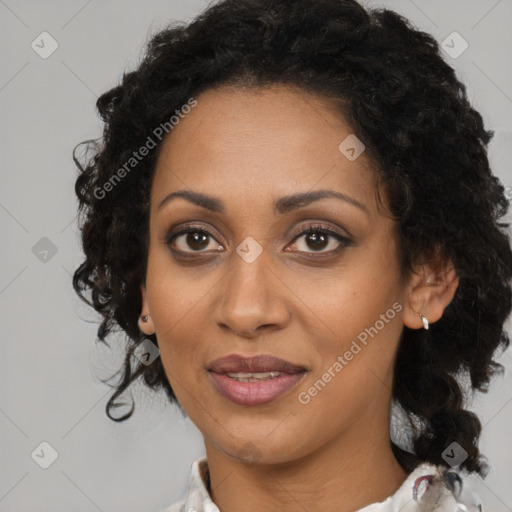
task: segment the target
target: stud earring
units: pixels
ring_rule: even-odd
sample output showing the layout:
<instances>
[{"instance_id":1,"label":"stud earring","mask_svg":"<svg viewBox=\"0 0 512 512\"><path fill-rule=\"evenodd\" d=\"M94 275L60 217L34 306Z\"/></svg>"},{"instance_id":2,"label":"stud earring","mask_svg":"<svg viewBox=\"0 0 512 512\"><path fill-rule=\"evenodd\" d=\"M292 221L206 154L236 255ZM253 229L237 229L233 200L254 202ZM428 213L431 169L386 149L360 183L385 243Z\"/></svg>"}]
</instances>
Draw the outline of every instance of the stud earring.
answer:
<instances>
[{"instance_id":1,"label":"stud earring","mask_svg":"<svg viewBox=\"0 0 512 512\"><path fill-rule=\"evenodd\" d=\"M148 321L149 315L143 315L145 316L141 316L141 320L144 322L147 322Z\"/></svg>"},{"instance_id":2,"label":"stud earring","mask_svg":"<svg viewBox=\"0 0 512 512\"><path fill-rule=\"evenodd\" d=\"M423 314L419 313L419 315L422 320L423 324L423 328L426 330L430 329L429 328L429 323L427 319Z\"/></svg>"}]
</instances>

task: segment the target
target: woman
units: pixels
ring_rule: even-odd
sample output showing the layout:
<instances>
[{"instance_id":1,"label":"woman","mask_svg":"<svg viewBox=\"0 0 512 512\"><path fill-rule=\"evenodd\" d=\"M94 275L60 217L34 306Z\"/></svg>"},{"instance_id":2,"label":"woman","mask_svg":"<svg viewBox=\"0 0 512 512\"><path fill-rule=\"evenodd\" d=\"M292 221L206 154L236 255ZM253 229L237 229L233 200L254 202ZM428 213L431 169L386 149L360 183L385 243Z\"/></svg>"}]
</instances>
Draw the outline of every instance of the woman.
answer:
<instances>
[{"instance_id":1,"label":"woman","mask_svg":"<svg viewBox=\"0 0 512 512\"><path fill-rule=\"evenodd\" d=\"M115 418L110 413L119 397L139 375L153 389L162 388L203 434L206 456L193 462L187 497L166 511L294 510L379 511L404 510L483 510L465 477L470 473L485 475L486 465L477 447L482 424L464 405L463 377L473 390L484 391L499 366L492 357L510 341L502 327L511 309L512 251L501 218L508 208L502 184L490 171L486 148L492 136L466 98L464 86L442 58L436 41L390 10L368 11L354 0L225 0L213 5L188 25L172 25L152 38L139 68L125 74L121 84L102 95L96 103L106 127L101 143L88 142L93 154L83 164L75 186L83 216L80 223L85 259L73 276L76 292L104 316L97 335L101 341L118 325L128 336L123 378L106 407L110 417L121 422L134 412ZM406 427L389 429L392 416L403 415Z\"/></svg>"}]
</instances>

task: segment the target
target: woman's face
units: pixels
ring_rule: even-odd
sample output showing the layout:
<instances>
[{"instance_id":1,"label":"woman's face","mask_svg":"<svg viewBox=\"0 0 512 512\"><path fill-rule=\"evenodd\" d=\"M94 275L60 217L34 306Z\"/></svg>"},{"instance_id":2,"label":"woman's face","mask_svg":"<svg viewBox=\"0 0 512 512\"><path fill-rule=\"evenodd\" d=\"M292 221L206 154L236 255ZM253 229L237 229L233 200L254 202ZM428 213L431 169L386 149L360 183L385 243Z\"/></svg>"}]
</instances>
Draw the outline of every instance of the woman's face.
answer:
<instances>
[{"instance_id":1,"label":"woman's face","mask_svg":"<svg viewBox=\"0 0 512 512\"><path fill-rule=\"evenodd\" d=\"M406 283L401 282L394 223L378 208L375 194L376 176L350 127L326 101L281 85L256 91L245 91L223 88L200 94L195 105L165 139L154 177L151 198L149 258L146 283L142 290L144 311L152 316L144 328L147 335L156 332L165 373L183 409L203 434L206 445L240 459L258 458L263 464L295 460L341 438L362 439L388 427L393 361L401 330ZM214 360L234 354L248 357L262 354L278 357L304 370L299 374L279 376L282 383L239 383L225 375L216 379L209 370ZM203 207L183 197L167 198L178 191L209 196ZM332 194L322 198L285 199L291 196L316 193L321 190ZM229 389L239 389L231 399L220 391L216 381L228 382ZM189 224L189 233L172 236ZM313 225L318 229L311 234L303 232ZM282 393L272 399L275 385Z\"/></svg>"}]
</instances>

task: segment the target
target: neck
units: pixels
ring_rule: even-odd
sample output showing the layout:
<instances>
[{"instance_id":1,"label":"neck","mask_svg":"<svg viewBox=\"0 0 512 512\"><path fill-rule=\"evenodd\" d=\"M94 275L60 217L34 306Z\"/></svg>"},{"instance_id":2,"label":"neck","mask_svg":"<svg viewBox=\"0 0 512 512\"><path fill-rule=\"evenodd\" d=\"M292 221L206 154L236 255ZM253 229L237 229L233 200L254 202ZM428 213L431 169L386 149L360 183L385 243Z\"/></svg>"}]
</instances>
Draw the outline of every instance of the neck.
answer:
<instances>
[{"instance_id":1,"label":"neck","mask_svg":"<svg viewBox=\"0 0 512 512\"><path fill-rule=\"evenodd\" d=\"M299 509L344 512L352 512L372 503L384 500L395 492L407 477L407 473L394 456L389 437L389 429L361 429L358 424L353 429L304 457L276 464L259 464L249 465L220 451L211 443L205 442L211 482L210 496L219 509L224 512L253 508L257 502L259 510L279 510L283 512L295 512ZM386 436L377 434L385 431Z\"/></svg>"}]
</instances>

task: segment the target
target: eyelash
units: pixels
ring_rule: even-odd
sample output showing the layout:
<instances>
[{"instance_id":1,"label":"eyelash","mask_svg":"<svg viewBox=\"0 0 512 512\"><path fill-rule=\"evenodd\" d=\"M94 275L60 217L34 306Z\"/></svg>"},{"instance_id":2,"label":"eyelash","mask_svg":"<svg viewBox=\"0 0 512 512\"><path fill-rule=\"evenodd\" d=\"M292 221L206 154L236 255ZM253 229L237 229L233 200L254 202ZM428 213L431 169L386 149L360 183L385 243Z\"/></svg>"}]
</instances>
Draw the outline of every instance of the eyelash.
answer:
<instances>
[{"instance_id":1,"label":"eyelash","mask_svg":"<svg viewBox=\"0 0 512 512\"><path fill-rule=\"evenodd\" d=\"M314 252L297 251L303 254L308 254L310 258L321 258L327 255L332 256L340 252L345 248L352 245L353 241L332 228L326 227L319 224L315 224L307 227L292 238L292 244L301 237L313 233L327 235L336 239L340 242L340 246L336 249L325 252ZM184 234L193 233L200 233L206 235L214 240L216 240L213 234L204 227L192 225L185 225L176 232L170 231L165 240L165 245L170 246L175 239ZM207 251L195 251L187 252L171 248L172 252L179 254L179 258L194 258L199 254Z\"/></svg>"}]
</instances>

